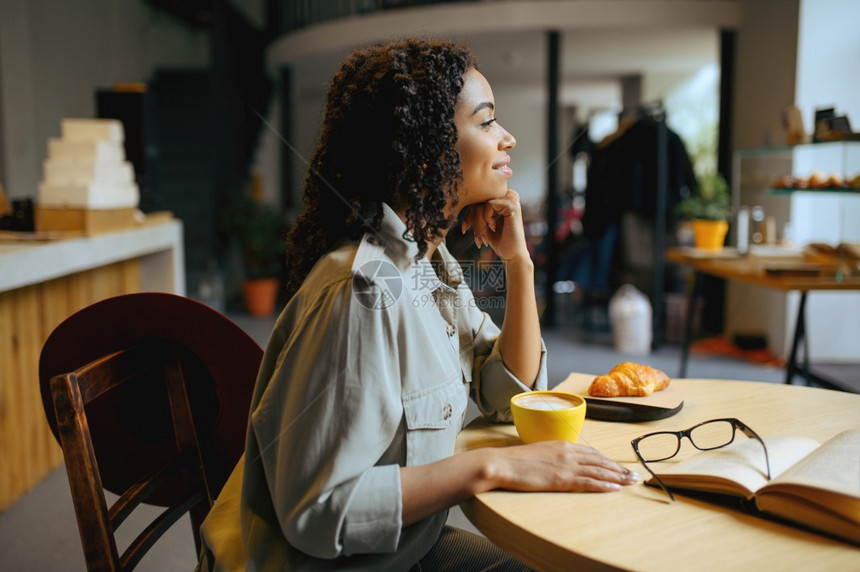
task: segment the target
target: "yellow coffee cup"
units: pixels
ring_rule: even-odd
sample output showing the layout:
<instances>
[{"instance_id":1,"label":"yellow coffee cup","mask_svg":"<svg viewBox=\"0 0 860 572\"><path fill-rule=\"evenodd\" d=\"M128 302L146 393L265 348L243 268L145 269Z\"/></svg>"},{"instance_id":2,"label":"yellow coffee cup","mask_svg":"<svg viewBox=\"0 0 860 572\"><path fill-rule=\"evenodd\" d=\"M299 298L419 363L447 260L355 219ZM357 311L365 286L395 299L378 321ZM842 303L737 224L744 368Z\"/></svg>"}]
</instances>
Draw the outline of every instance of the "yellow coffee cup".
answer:
<instances>
[{"instance_id":1,"label":"yellow coffee cup","mask_svg":"<svg viewBox=\"0 0 860 572\"><path fill-rule=\"evenodd\" d=\"M575 443L578 438L584 421L586 410L586 401L582 396L571 393L550 390L548 391L533 391L517 394L511 398L511 408L514 424L521 440L525 443L552 440L564 440Z\"/></svg>"}]
</instances>

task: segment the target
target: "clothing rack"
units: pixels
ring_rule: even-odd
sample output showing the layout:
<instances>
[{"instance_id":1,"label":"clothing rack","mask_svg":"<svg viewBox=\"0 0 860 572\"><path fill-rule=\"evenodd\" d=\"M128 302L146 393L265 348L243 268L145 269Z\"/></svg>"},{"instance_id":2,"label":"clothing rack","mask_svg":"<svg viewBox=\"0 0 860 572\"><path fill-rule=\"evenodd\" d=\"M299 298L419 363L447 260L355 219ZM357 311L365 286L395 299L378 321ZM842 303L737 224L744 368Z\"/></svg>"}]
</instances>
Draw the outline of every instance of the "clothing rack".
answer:
<instances>
[{"instance_id":1,"label":"clothing rack","mask_svg":"<svg viewBox=\"0 0 860 572\"><path fill-rule=\"evenodd\" d=\"M622 112L621 117L632 117L634 122L644 118L650 118L655 122L656 130L656 189L655 222L653 249L653 257L654 273L652 301L652 347L659 348L664 340L665 276L666 226L667 220L666 213L668 201L668 138L665 108L662 101L657 101L640 103L632 114Z\"/></svg>"},{"instance_id":2,"label":"clothing rack","mask_svg":"<svg viewBox=\"0 0 860 572\"><path fill-rule=\"evenodd\" d=\"M666 214L668 191L668 141L665 111L661 101L656 108L652 108L649 112L656 122L656 145L657 149L656 160L656 202L654 252L653 260L654 264L654 290L652 304L652 347L657 348L663 344L664 324L665 275L666 225Z\"/></svg>"},{"instance_id":3,"label":"clothing rack","mask_svg":"<svg viewBox=\"0 0 860 572\"><path fill-rule=\"evenodd\" d=\"M622 256L624 273L615 277L625 282L632 280L647 293L652 304L652 345L656 348L665 342L665 295L667 287L665 252L671 241L672 208L684 193L684 188L693 189L696 184L692 164L680 137L666 125L666 115L662 102L642 104L619 114L619 125L615 132L603 138L591 151L585 211L582 220L584 237L600 246L601 251L590 255L601 261L606 254L605 243L617 239L611 234L613 226L619 242L615 252ZM611 286L620 284L616 279Z\"/></svg>"}]
</instances>

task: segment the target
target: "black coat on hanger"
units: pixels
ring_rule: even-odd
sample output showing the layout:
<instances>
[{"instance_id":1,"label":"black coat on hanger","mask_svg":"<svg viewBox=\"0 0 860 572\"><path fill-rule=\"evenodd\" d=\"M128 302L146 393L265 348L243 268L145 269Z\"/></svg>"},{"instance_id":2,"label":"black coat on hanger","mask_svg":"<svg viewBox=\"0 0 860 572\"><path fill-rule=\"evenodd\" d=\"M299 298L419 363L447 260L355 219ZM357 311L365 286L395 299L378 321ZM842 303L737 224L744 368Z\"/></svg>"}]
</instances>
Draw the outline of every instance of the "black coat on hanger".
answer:
<instances>
[{"instance_id":1,"label":"black coat on hanger","mask_svg":"<svg viewBox=\"0 0 860 572\"><path fill-rule=\"evenodd\" d=\"M590 238L597 238L603 235L608 225L617 223L622 213L631 211L650 217L655 216L657 200L657 161L658 157L657 132L659 118L650 113L642 113L636 120L623 122L616 133L608 137L592 151L585 196L586 200L583 224L585 235ZM683 142L677 134L666 126L667 188L666 207L668 228L674 227L673 210L678 201L696 189L697 185L692 164Z\"/></svg>"}]
</instances>

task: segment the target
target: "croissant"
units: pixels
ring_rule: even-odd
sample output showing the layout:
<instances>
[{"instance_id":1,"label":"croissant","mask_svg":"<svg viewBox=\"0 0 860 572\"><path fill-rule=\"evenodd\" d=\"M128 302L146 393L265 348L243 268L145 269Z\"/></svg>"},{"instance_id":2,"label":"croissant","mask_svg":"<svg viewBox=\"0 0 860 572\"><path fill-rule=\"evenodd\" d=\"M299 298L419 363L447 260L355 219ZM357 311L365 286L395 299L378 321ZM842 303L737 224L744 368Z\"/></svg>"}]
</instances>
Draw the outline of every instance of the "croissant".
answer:
<instances>
[{"instance_id":1,"label":"croissant","mask_svg":"<svg viewBox=\"0 0 860 572\"><path fill-rule=\"evenodd\" d=\"M669 386L670 379L664 372L646 365L630 362L624 362L617 365L607 374L596 377L591 384L588 391L589 395L603 397L636 396L644 397Z\"/></svg>"}]
</instances>

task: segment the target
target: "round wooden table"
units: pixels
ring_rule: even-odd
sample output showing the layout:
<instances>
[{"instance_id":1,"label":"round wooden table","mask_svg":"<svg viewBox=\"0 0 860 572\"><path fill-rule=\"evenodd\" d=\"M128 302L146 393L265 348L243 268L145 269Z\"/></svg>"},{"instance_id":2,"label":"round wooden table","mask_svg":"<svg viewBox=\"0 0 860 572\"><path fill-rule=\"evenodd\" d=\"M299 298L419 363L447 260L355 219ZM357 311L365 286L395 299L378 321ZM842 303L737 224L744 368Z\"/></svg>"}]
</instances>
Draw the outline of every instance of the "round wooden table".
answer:
<instances>
[{"instance_id":1,"label":"round wooden table","mask_svg":"<svg viewBox=\"0 0 860 572\"><path fill-rule=\"evenodd\" d=\"M672 504L662 490L639 483L612 494L548 493L493 491L481 494L460 505L469 520L497 545L537 570L788 570L860 570L860 547L740 510L733 502L719 503L679 493ZM624 423L586 419L580 439L623 465L646 477L647 472L637 461L629 441L655 429L681 430L708 419L736 416L762 436L808 436L822 443L844 429L860 428L860 395L807 387L754 382L678 378L671 383L683 392L684 406L677 415L657 421ZM511 424L489 424L478 419L463 430L456 445L459 451L486 446L504 446L521 443ZM580 385L585 374L575 374L556 388L562 390L572 381ZM685 440L680 456L696 452Z\"/></svg>"}]
</instances>

